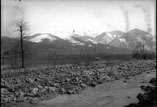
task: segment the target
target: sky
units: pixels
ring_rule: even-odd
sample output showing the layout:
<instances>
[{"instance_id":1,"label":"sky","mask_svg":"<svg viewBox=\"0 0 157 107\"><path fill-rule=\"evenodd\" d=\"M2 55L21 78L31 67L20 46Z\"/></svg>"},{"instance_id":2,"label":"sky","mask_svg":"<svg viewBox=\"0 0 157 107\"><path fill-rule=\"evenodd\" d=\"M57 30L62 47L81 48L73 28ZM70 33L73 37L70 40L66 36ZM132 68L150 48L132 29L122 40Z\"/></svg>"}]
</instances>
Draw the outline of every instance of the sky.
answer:
<instances>
[{"instance_id":1,"label":"sky","mask_svg":"<svg viewBox=\"0 0 157 107\"><path fill-rule=\"evenodd\" d=\"M76 34L84 35L85 33L88 35L95 35L104 32L116 30L120 30L124 32L137 28L142 30L147 31L154 35L155 35L155 0L94 0L38 0L21 0L21 3L17 0L2 0L1 8L2 16L1 23L2 21L1 30L3 36L15 36L14 27L11 23L15 20L19 20L22 16L29 25L29 31L28 35L32 35L38 33L49 33L54 34L60 36L67 36L60 33L72 33L74 30Z\"/></svg>"}]
</instances>

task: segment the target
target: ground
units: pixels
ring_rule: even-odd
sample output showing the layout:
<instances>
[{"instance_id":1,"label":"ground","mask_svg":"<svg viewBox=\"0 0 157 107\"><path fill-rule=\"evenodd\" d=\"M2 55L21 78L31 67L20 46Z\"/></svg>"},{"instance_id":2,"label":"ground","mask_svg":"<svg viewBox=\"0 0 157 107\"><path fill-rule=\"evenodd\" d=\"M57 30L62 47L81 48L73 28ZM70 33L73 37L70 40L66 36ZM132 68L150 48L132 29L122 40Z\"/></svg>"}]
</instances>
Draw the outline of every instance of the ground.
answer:
<instances>
[{"instance_id":1,"label":"ground","mask_svg":"<svg viewBox=\"0 0 157 107\"><path fill-rule=\"evenodd\" d=\"M59 95L53 98L50 98L46 100L41 101L36 104L31 105L29 104L22 104L18 106L27 107L122 107L129 104L130 103L134 103L138 101L136 97L136 95L143 91L140 88L141 85L152 85L150 84L149 83L150 79L156 76L156 72L145 72L141 74L131 78L125 79L124 78L122 79L109 82L98 85L95 87L89 87L84 90L83 90L81 94L69 95Z\"/></svg>"}]
</instances>

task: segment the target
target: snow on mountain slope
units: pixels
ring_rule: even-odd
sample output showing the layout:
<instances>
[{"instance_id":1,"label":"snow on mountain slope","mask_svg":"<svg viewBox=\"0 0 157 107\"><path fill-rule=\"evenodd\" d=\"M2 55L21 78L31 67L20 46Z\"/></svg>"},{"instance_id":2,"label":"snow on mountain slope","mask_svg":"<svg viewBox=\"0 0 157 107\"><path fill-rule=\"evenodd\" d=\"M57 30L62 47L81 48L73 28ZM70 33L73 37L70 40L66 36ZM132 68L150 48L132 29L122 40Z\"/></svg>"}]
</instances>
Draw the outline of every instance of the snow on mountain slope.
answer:
<instances>
[{"instance_id":1,"label":"snow on mountain slope","mask_svg":"<svg viewBox=\"0 0 157 107\"><path fill-rule=\"evenodd\" d=\"M141 38L137 37L136 39L137 41L142 43L143 42L145 41Z\"/></svg>"},{"instance_id":2,"label":"snow on mountain slope","mask_svg":"<svg viewBox=\"0 0 157 107\"><path fill-rule=\"evenodd\" d=\"M55 34L43 33L39 33L34 35L27 38L27 40L38 43L43 42L47 43L48 42L52 42L55 44L61 46L59 47L73 46L79 46L77 45L84 46L93 47L94 45L98 45L100 46L105 45L109 45L117 48L134 49L140 41L142 43L144 42L148 50L149 50L154 47L156 47L155 45L156 41L156 37L144 31L138 29L134 29L125 33L118 30L109 32L104 32L99 35L98 35L95 37L90 36L88 35L84 36L76 34L66 32L62 32ZM57 36L54 36L55 35ZM60 45L61 44L63 45Z\"/></svg>"},{"instance_id":3,"label":"snow on mountain slope","mask_svg":"<svg viewBox=\"0 0 157 107\"><path fill-rule=\"evenodd\" d=\"M67 40L71 38L69 37L73 34L72 33L64 32L58 32L60 33L55 33L53 34L61 38L62 39Z\"/></svg>"},{"instance_id":4,"label":"snow on mountain slope","mask_svg":"<svg viewBox=\"0 0 157 107\"><path fill-rule=\"evenodd\" d=\"M32 42L38 43L41 42L45 39L49 40L49 42L57 40L58 39L54 36L50 34L46 33L41 33L43 34L39 34L33 35L33 36L28 38L27 40L28 40Z\"/></svg>"},{"instance_id":5,"label":"snow on mountain slope","mask_svg":"<svg viewBox=\"0 0 157 107\"><path fill-rule=\"evenodd\" d=\"M121 37L124 33L121 31L120 31L116 30L118 31L104 32L94 38L94 40L95 40L104 44L108 44L113 40L116 38L117 38Z\"/></svg>"},{"instance_id":6,"label":"snow on mountain slope","mask_svg":"<svg viewBox=\"0 0 157 107\"><path fill-rule=\"evenodd\" d=\"M125 38L119 38L120 42L126 43L126 42Z\"/></svg>"},{"instance_id":7,"label":"snow on mountain slope","mask_svg":"<svg viewBox=\"0 0 157 107\"><path fill-rule=\"evenodd\" d=\"M102 33L94 38L95 41L100 42L104 44L108 44L112 39L111 35L107 35L104 31L104 33Z\"/></svg>"},{"instance_id":8,"label":"snow on mountain slope","mask_svg":"<svg viewBox=\"0 0 157 107\"><path fill-rule=\"evenodd\" d=\"M136 48L138 46L136 45L143 44L144 44L146 49L147 50L149 51L154 46L155 42L155 37L147 32L143 31L139 29L135 29L128 31L129 32L123 34L123 36L119 37L116 38L109 43L109 45L113 45L112 46L121 48L121 47L130 49L131 50Z\"/></svg>"},{"instance_id":9,"label":"snow on mountain slope","mask_svg":"<svg viewBox=\"0 0 157 107\"><path fill-rule=\"evenodd\" d=\"M88 39L85 41L89 41L93 43L94 44L98 44L98 42L91 39Z\"/></svg>"},{"instance_id":10,"label":"snow on mountain slope","mask_svg":"<svg viewBox=\"0 0 157 107\"><path fill-rule=\"evenodd\" d=\"M109 33L107 34L106 32L107 35L103 37L103 40L104 44L108 44L109 42L113 40L113 38Z\"/></svg>"},{"instance_id":11,"label":"snow on mountain slope","mask_svg":"<svg viewBox=\"0 0 157 107\"><path fill-rule=\"evenodd\" d=\"M27 37L25 40L37 43L42 42L44 41L42 40L48 40L50 42L57 40L63 40L64 43L65 41L65 40L70 42L71 43L75 45L84 45L86 44L79 41L74 38L75 37L79 36L79 35L68 33L63 32L65 33L60 32L62 33L57 33L57 35L55 36L51 34L47 33L38 33L32 36Z\"/></svg>"},{"instance_id":12,"label":"snow on mountain slope","mask_svg":"<svg viewBox=\"0 0 157 107\"><path fill-rule=\"evenodd\" d=\"M115 47L123 48L126 48L127 47L127 43L125 39L123 38L117 38L113 40L108 44Z\"/></svg>"},{"instance_id":13,"label":"snow on mountain slope","mask_svg":"<svg viewBox=\"0 0 157 107\"><path fill-rule=\"evenodd\" d=\"M82 42L75 39L76 36L76 38L80 36L76 34L66 33L60 33L60 36L62 36L62 39L66 40L74 44L75 45L80 45L84 46L85 44L86 43L82 43Z\"/></svg>"},{"instance_id":14,"label":"snow on mountain slope","mask_svg":"<svg viewBox=\"0 0 157 107\"><path fill-rule=\"evenodd\" d=\"M85 44L80 42L73 39L69 39L70 42L77 45L85 45Z\"/></svg>"},{"instance_id":15,"label":"snow on mountain slope","mask_svg":"<svg viewBox=\"0 0 157 107\"><path fill-rule=\"evenodd\" d=\"M114 34L113 35L108 32L106 32L107 36L108 36L113 39L114 38L117 36Z\"/></svg>"}]
</instances>

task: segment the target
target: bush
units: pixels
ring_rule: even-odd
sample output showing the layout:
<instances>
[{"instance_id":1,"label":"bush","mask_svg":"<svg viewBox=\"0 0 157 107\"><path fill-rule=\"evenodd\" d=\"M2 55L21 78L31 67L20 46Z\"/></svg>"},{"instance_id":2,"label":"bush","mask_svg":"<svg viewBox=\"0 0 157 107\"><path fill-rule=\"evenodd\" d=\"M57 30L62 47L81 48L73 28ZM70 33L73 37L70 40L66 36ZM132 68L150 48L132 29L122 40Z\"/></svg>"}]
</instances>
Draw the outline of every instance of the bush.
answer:
<instances>
[{"instance_id":1,"label":"bush","mask_svg":"<svg viewBox=\"0 0 157 107\"><path fill-rule=\"evenodd\" d=\"M144 53L136 52L134 53L133 54L133 58L138 59L155 59L156 58L156 54L155 53L147 52Z\"/></svg>"}]
</instances>

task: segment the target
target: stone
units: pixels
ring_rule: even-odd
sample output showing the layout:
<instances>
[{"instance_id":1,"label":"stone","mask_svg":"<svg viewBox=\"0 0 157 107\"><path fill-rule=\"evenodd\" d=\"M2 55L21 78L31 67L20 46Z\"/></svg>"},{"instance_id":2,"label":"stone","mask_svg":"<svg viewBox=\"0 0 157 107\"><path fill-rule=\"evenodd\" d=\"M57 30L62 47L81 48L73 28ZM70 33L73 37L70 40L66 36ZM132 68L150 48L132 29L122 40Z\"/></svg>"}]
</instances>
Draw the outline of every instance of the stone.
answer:
<instances>
[{"instance_id":1,"label":"stone","mask_svg":"<svg viewBox=\"0 0 157 107\"><path fill-rule=\"evenodd\" d=\"M45 87L44 89L43 87L40 91L40 93L45 93L46 91Z\"/></svg>"},{"instance_id":2,"label":"stone","mask_svg":"<svg viewBox=\"0 0 157 107\"><path fill-rule=\"evenodd\" d=\"M1 88L1 94L5 94L6 90L6 88Z\"/></svg>"},{"instance_id":3,"label":"stone","mask_svg":"<svg viewBox=\"0 0 157 107\"><path fill-rule=\"evenodd\" d=\"M37 93L39 89L37 88L33 88L32 91L33 94L36 94Z\"/></svg>"},{"instance_id":4,"label":"stone","mask_svg":"<svg viewBox=\"0 0 157 107\"><path fill-rule=\"evenodd\" d=\"M73 94L73 90L67 90L67 92L65 93L69 94Z\"/></svg>"},{"instance_id":5,"label":"stone","mask_svg":"<svg viewBox=\"0 0 157 107\"><path fill-rule=\"evenodd\" d=\"M32 98L30 101L31 104L36 104L40 102L40 99L36 98Z\"/></svg>"},{"instance_id":6,"label":"stone","mask_svg":"<svg viewBox=\"0 0 157 107\"><path fill-rule=\"evenodd\" d=\"M9 102L10 100L9 96L8 98L3 98L2 100L5 102Z\"/></svg>"},{"instance_id":7,"label":"stone","mask_svg":"<svg viewBox=\"0 0 157 107\"><path fill-rule=\"evenodd\" d=\"M39 81L41 79L39 78L35 78L34 81Z\"/></svg>"},{"instance_id":8,"label":"stone","mask_svg":"<svg viewBox=\"0 0 157 107\"><path fill-rule=\"evenodd\" d=\"M56 87L59 87L59 83L54 83L55 88Z\"/></svg>"},{"instance_id":9,"label":"stone","mask_svg":"<svg viewBox=\"0 0 157 107\"><path fill-rule=\"evenodd\" d=\"M24 96L24 92L20 91L22 92L19 92L19 96L22 97Z\"/></svg>"},{"instance_id":10,"label":"stone","mask_svg":"<svg viewBox=\"0 0 157 107\"><path fill-rule=\"evenodd\" d=\"M81 87L85 88L86 87L88 86L84 83L81 83Z\"/></svg>"},{"instance_id":11,"label":"stone","mask_svg":"<svg viewBox=\"0 0 157 107\"><path fill-rule=\"evenodd\" d=\"M155 87L156 85L156 78L152 78L150 81L150 83L154 85Z\"/></svg>"},{"instance_id":12,"label":"stone","mask_svg":"<svg viewBox=\"0 0 157 107\"><path fill-rule=\"evenodd\" d=\"M89 86L95 87L97 85L95 84L97 83L93 82L89 84L91 85Z\"/></svg>"},{"instance_id":13,"label":"stone","mask_svg":"<svg viewBox=\"0 0 157 107\"><path fill-rule=\"evenodd\" d=\"M38 85L38 88L40 89L44 88L40 85Z\"/></svg>"},{"instance_id":14,"label":"stone","mask_svg":"<svg viewBox=\"0 0 157 107\"><path fill-rule=\"evenodd\" d=\"M34 81L34 80L35 79L30 78L26 79L26 82L31 83L35 82Z\"/></svg>"},{"instance_id":15,"label":"stone","mask_svg":"<svg viewBox=\"0 0 157 107\"><path fill-rule=\"evenodd\" d=\"M54 87L48 87L48 88L51 92L55 92L56 90L56 88Z\"/></svg>"},{"instance_id":16,"label":"stone","mask_svg":"<svg viewBox=\"0 0 157 107\"><path fill-rule=\"evenodd\" d=\"M68 78L65 79L67 83L68 82L71 80Z\"/></svg>"},{"instance_id":17,"label":"stone","mask_svg":"<svg viewBox=\"0 0 157 107\"><path fill-rule=\"evenodd\" d=\"M122 82L126 83L128 81L125 80Z\"/></svg>"},{"instance_id":18,"label":"stone","mask_svg":"<svg viewBox=\"0 0 157 107\"><path fill-rule=\"evenodd\" d=\"M10 96L13 102L13 98L16 98L14 102L19 101L25 97L29 99L26 100L32 99L35 97L40 97L45 96L50 93L57 94L55 93L62 94L75 94L84 89L85 87L90 86L95 87L96 85L97 84L117 79L126 78L126 80L129 79L128 76L132 77L131 76L139 74L145 71L145 72L148 71L152 70L156 71L156 67L155 69L154 67L156 64L155 60L153 63L151 60L149 64L148 61L143 61L141 64L141 61L131 61L119 62L116 66L111 60L110 65L106 65L106 63L98 62L88 66L61 66L63 65L53 67L43 68L39 68L31 70L32 69L27 69L27 71L30 71L25 75L21 74L23 73L17 73L15 76L13 72L8 74L2 75L2 89L1 87L2 98L10 98ZM149 83L156 85L156 79L152 79ZM148 88L144 88L145 90L150 92L152 90L156 87L152 87L154 88L152 89ZM16 97L12 97L9 95L16 92L17 96L14 95L16 94L12 94ZM33 100L37 100L39 99L35 99Z\"/></svg>"},{"instance_id":19,"label":"stone","mask_svg":"<svg viewBox=\"0 0 157 107\"><path fill-rule=\"evenodd\" d=\"M66 92L67 91L63 88L61 88L61 93L65 94Z\"/></svg>"}]
</instances>

